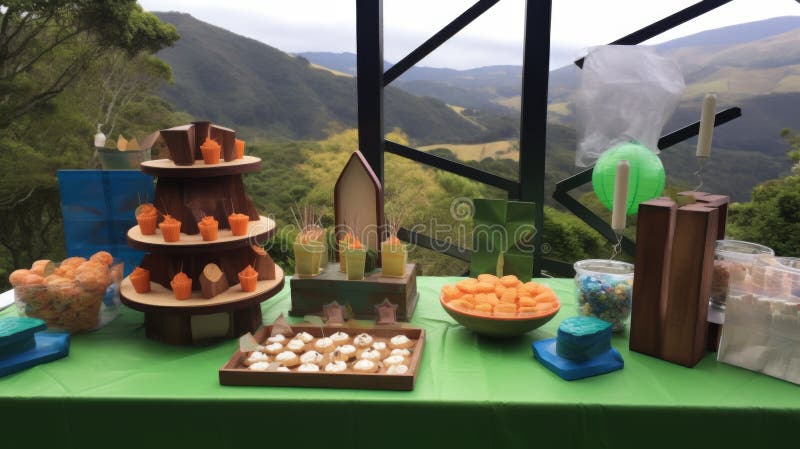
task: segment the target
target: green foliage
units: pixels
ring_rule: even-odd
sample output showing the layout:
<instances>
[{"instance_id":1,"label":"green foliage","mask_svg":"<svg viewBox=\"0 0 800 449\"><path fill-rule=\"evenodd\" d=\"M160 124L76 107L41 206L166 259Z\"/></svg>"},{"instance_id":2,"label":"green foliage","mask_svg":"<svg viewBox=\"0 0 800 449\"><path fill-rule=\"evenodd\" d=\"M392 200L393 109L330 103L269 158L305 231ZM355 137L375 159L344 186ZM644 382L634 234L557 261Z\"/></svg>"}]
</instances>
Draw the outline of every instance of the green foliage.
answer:
<instances>
[{"instance_id":1,"label":"green foliage","mask_svg":"<svg viewBox=\"0 0 800 449\"><path fill-rule=\"evenodd\" d=\"M793 174L780 179L765 182L754 188L750 202L732 204L729 209L728 226L728 233L732 238L760 243L772 248L778 255L789 256L800 256L800 174ZM788 158L795 162L800 161L800 137L788 131L783 131L782 136L793 146Z\"/></svg>"},{"instance_id":2,"label":"green foliage","mask_svg":"<svg viewBox=\"0 0 800 449\"><path fill-rule=\"evenodd\" d=\"M598 233L577 217L571 214L558 211L550 207L545 207L545 211L542 240L544 248L544 257L571 262L591 258L604 258L608 256L611 245Z\"/></svg>"}]
</instances>

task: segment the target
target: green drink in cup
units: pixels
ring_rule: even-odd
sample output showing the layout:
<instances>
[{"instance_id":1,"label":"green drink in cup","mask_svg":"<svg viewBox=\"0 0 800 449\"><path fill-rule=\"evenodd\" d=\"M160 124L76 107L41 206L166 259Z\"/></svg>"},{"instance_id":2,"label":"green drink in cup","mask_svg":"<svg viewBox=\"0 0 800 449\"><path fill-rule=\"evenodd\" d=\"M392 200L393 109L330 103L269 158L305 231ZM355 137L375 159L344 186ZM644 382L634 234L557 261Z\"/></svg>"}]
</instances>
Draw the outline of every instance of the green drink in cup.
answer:
<instances>
[{"instance_id":1,"label":"green drink in cup","mask_svg":"<svg viewBox=\"0 0 800 449\"><path fill-rule=\"evenodd\" d=\"M365 267L366 263L366 250L358 238L356 236L344 251L345 253L347 280L360 280L364 278Z\"/></svg>"}]
</instances>

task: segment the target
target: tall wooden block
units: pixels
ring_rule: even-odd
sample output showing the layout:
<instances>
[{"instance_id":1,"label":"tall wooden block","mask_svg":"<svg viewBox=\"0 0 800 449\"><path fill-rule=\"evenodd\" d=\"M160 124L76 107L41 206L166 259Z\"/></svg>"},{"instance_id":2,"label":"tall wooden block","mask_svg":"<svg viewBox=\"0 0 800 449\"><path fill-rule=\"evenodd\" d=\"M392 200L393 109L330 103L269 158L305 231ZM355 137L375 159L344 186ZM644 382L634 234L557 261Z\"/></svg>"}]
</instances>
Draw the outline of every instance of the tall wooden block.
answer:
<instances>
[{"instance_id":1,"label":"tall wooden block","mask_svg":"<svg viewBox=\"0 0 800 449\"><path fill-rule=\"evenodd\" d=\"M629 348L634 351L658 357L661 351L664 318L666 314L669 275L672 247L672 238L675 227L676 203L668 198L658 198L640 204L638 212L637 241L633 290L632 313Z\"/></svg>"},{"instance_id":2,"label":"tall wooden block","mask_svg":"<svg viewBox=\"0 0 800 449\"><path fill-rule=\"evenodd\" d=\"M664 320L664 337L662 343L661 357L665 360L686 366L691 368L700 361L705 354L707 337L707 315L713 269L714 249L718 228L719 211L715 208L697 204L691 204L678 209L676 214L675 229L669 275L669 290Z\"/></svg>"}]
</instances>

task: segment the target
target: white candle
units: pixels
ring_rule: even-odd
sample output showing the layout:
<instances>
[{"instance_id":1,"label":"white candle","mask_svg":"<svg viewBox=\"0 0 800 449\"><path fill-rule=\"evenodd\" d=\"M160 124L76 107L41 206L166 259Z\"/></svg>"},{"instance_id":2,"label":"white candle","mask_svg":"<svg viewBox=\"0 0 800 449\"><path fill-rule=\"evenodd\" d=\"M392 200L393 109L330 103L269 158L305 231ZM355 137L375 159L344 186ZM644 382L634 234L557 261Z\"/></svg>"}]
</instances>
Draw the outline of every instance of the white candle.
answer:
<instances>
[{"instance_id":1,"label":"white candle","mask_svg":"<svg viewBox=\"0 0 800 449\"><path fill-rule=\"evenodd\" d=\"M630 166L628 160L622 160L617 163L615 182L612 218L612 222L611 226L614 231L621 235L624 230L626 225L628 188L629 180Z\"/></svg>"},{"instance_id":2,"label":"white candle","mask_svg":"<svg viewBox=\"0 0 800 449\"><path fill-rule=\"evenodd\" d=\"M706 158L710 156L712 139L715 119L716 95L710 93L705 95L702 106L699 132L696 153L696 157L701 158Z\"/></svg>"}]
</instances>

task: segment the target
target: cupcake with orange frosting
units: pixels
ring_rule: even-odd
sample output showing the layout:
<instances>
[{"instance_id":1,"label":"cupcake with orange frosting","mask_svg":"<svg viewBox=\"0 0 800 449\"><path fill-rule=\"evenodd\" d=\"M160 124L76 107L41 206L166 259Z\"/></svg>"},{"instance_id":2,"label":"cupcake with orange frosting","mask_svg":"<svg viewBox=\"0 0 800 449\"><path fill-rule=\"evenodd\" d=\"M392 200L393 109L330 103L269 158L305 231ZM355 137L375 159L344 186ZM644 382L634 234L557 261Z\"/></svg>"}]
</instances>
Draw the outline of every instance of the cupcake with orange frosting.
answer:
<instances>
[{"instance_id":1,"label":"cupcake with orange frosting","mask_svg":"<svg viewBox=\"0 0 800 449\"><path fill-rule=\"evenodd\" d=\"M151 288L150 281L150 271L146 269L140 267L136 267L129 277L135 291L141 294L150 292Z\"/></svg>"},{"instance_id":2,"label":"cupcake with orange frosting","mask_svg":"<svg viewBox=\"0 0 800 449\"><path fill-rule=\"evenodd\" d=\"M144 203L137 208L135 212L136 219L139 226L140 231L142 235L151 235L155 234L157 224L158 214L157 210L151 203Z\"/></svg>"},{"instance_id":3,"label":"cupcake with orange frosting","mask_svg":"<svg viewBox=\"0 0 800 449\"><path fill-rule=\"evenodd\" d=\"M185 300L190 298L192 293L192 279L185 273L181 271L174 276L170 284L171 288L172 288L175 299L180 300Z\"/></svg>"},{"instance_id":4,"label":"cupcake with orange frosting","mask_svg":"<svg viewBox=\"0 0 800 449\"><path fill-rule=\"evenodd\" d=\"M211 165L218 164L220 160L221 147L218 142L207 137L201 146L200 144L200 148L203 158L205 165Z\"/></svg>"},{"instance_id":5,"label":"cupcake with orange frosting","mask_svg":"<svg viewBox=\"0 0 800 449\"><path fill-rule=\"evenodd\" d=\"M159 229L161 230L162 236L165 242L174 242L178 241L180 237L181 221L174 218L169 214L165 214L163 221L159 225Z\"/></svg>"},{"instance_id":6,"label":"cupcake with orange frosting","mask_svg":"<svg viewBox=\"0 0 800 449\"><path fill-rule=\"evenodd\" d=\"M248 227L249 221L249 216L241 213L234 213L228 216L228 220L231 231L234 236L243 236L247 234Z\"/></svg>"},{"instance_id":7,"label":"cupcake with orange frosting","mask_svg":"<svg viewBox=\"0 0 800 449\"><path fill-rule=\"evenodd\" d=\"M252 292L256 290L258 278L258 273L250 264L238 273L238 275L242 291L247 292Z\"/></svg>"},{"instance_id":8,"label":"cupcake with orange frosting","mask_svg":"<svg viewBox=\"0 0 800 449\"><path fill-rule=\"evenodd\" d=\"M206 214L198 224L198 228L202 237L203 241L213 241L217 240L218 236L218 228L219 222L212 216Z\"/></svg>"}]
</instances>

